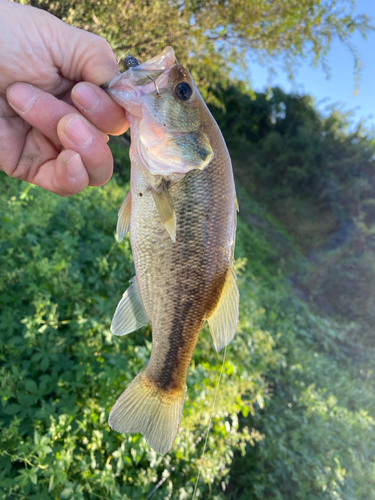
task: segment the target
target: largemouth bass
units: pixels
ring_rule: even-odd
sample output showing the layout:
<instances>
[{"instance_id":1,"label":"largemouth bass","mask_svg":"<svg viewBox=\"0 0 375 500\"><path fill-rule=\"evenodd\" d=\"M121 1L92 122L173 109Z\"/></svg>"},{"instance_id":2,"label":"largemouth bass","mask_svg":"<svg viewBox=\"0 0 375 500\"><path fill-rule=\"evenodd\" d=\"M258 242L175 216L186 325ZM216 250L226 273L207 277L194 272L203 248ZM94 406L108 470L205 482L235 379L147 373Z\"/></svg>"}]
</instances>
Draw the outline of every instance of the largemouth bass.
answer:
<instances>
[{"instance_id":1,"label":"largemouth bass","mask_svg":"<svg viewBox=\"0 0 375 500\"><path fill-rule=\"evenodd\" d=\"M112 408L109 419L110 427L121 433L141 433L153 449L162 454L167 453L173 445L181 419L185 399L187 373L199 335L207 319L215 347L218 352L232 340L237 330L239 297L233 263L237 203L230 158L221 132L199 93L189 72L177 62L173 48L167 47L160 55L142 64L133 67L107 84L107 92L116 102L125 108L131 130L131 188L119 212L118 231L119 241L129 231L136 272L131 284L117 306L111 328L114 335L125 335L150 322L152 326L152 353L146 368L131 383Z\"/></svg>"}]
</instances>

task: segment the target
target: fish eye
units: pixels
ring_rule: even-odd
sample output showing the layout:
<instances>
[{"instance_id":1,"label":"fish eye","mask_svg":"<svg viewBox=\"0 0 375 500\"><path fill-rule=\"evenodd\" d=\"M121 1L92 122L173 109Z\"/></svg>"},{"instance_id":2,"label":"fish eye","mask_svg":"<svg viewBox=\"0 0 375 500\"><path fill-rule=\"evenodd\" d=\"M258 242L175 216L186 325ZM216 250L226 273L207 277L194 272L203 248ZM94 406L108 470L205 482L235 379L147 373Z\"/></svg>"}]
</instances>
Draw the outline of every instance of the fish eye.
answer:
<instances>
[{"instance_id":1,"label":"fish eye","mask_svg":"<svg viewBox=\"0 0 375 500\"><path fill-rule=\"evenodd\" d=\"M176 96L185 101L189 99L192 95L193 92L191 86L186 82L181 82L176 85L174 91L176 95Z\"/></svg>"}]
</instances>

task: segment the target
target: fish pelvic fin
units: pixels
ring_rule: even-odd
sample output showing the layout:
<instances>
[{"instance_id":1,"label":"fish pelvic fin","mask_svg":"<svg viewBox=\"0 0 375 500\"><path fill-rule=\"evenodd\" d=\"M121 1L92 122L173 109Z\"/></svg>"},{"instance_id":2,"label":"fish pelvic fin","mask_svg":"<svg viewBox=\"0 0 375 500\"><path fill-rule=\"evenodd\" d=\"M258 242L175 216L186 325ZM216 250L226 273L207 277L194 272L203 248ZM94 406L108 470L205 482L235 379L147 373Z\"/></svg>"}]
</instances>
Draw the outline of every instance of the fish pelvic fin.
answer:
<instances>
[{"instance_id":1,"label":"fish pelvic fin","mask_svg":"<svg viewBox=\"0 0 375 500\"><path fill-rule=\"evenodd\" d=\"M218 352L232 341L236 333L239 319L239 293L236 276L236 275L232 265L228 271L223 289L219 300L214 310L209 315L207 319L209 324L210 330L216 351Z\"/></svg>"},{"instance_id":2,"label":"fish pelvic fin","mask_svg":"<svg viewBox=\"0 0 375 500\"><path fill-rule=\"evenodd\" d=\"M153 198L162 222L164 226L171 238L173 242L176 242L176 216L173 201L166 185L163 180L163 182L160 187L156 190L152 191Z\"/></svg>"},{"instance_id":3,"label":"fish pelvic fin","mask_svg":"<svg viewBox=\"0 0 375 500\"><path fill-rule=\"evenodd\" d=\"M148 377L145 371L138 374L128 387L119 398L112 409L108 421L111 428L121 433L135 433L139 432L143 435L150 447L164 456L172 447L178 431L186 394L186 386L179 390L164 390L156 386L154 382Z\"/></svg>"},{"instance_id":4,"label":"fish pelvic fin","mask_svg":"<svg viewBox=\"0 0 375 500\"><path fill-rule=\"evenodd\" d=\"M118 214L117 231L118 241L120 242L128 232L130 228L131 206L131 192L129 191L124 200L122 204Z\"/></svg>"},{"instance_id":5,"label":"fish pelvic fin","mask_svg":"<svg viewBox=\"0 0 375 500\"><path fill-rule=\"evenodd\" d=\"M112 333L119 336L125 335L138 329L145 325L149 322L139 291L136 277L132 277L131 283L130 287L126 290L117 307L112 321L111 328Z\"/></svg>"}]
</instances>

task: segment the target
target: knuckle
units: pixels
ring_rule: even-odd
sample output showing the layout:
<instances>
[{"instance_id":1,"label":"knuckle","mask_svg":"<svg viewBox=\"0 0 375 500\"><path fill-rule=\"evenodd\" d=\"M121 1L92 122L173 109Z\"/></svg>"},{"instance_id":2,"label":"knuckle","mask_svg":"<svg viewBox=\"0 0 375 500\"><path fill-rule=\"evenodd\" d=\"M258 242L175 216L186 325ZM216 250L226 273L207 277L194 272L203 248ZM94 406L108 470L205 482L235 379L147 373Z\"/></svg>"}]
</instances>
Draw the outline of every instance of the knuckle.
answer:
<instances>
[{"instance_id":1,"label":"knuckle","mask_svg":"<svg viewBox=\"0 0 375 500\"><path fill-rule=\"evenodd\" d=\"M111 46L109 42L104 38L98 35L95 35L95 36L97 40L96 42L98 46L97 48L102 51L107 51L111 53L111 55L113 51Z\"/></svg>"}]
</instances>

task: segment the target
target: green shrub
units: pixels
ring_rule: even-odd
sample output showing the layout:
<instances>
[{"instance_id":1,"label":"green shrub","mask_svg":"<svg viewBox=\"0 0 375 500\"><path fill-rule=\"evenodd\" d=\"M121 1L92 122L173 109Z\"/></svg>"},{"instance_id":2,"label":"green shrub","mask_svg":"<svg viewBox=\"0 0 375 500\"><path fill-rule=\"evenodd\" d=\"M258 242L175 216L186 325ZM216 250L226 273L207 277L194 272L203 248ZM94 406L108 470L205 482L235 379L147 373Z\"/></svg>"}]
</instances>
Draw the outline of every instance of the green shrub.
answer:
<instances>
[{"instance_id":1,"label":"green shrub","mask_svg":"<svg viewBox=\"0 0 375 500\"><path fill-rule=\"evenodd\" d=\"M76 197L64 199L1 174L0 213L0 323L1 389L0 486L1 498L53 499L130 498L144 497L167 471L175 471L152 498L186 498L192 494L203 445L201 437L207 427L215 384L221 365L221 355L215 354L207 330L202 336L189 376L189 390L180 432L172 452L164 458L152 451L140 436L124 436L112 431L107 424L109 410L126 386L147 362L151 348L151 330L147 327L123 338L112 336L109 328L113 312L134 271L128 237L119 245L115 237L117 211L127 190L113 180L103 188L88 189ZM225 378L215 413L206 456L199 489L226 477L234 449L244 449L245 443L257 437L246 429L239 431L237 414L248 409L256 391L262 391L263 380L254 381L245 368L235 366L230 355L225 367ZM235 350L241 360L244 340L240 340ZM249 393L247 401L242 401L241 393Z\"/></svg>"},{"instance_id":2,"label":"green shrub","mask_svg":"<svg viewBox=\"0 0 375 500\"><path fill-rule=\"evenodd\" d=\"M104 187L91 189L66 200L16 180L0 175L0 397L0 497L4 499L144 499L161 480L165 479L151 499L191 499L197 475L222 356L215 353L207 328L203 331L189 372L187 400L179 434L171 453L162 458L151 450L140 435L119 435L107 425L108 412L121 392L147 362L151 347L151 330L148 326L121 339L112 335L109 328L113 312L134 271L128 236L119 245L115 237L117 213L128 184L117 176ZM241 295L241 312L238 334L229 348L196 498L218 499L315 499L372 500L374 488L374 431L373 361L355 360L345 350L348 327L314 316L296 297L284 274L300 256L290 237L263 208L241 191L236 256L236 266Z\"/></svg>"}]
</instances>

